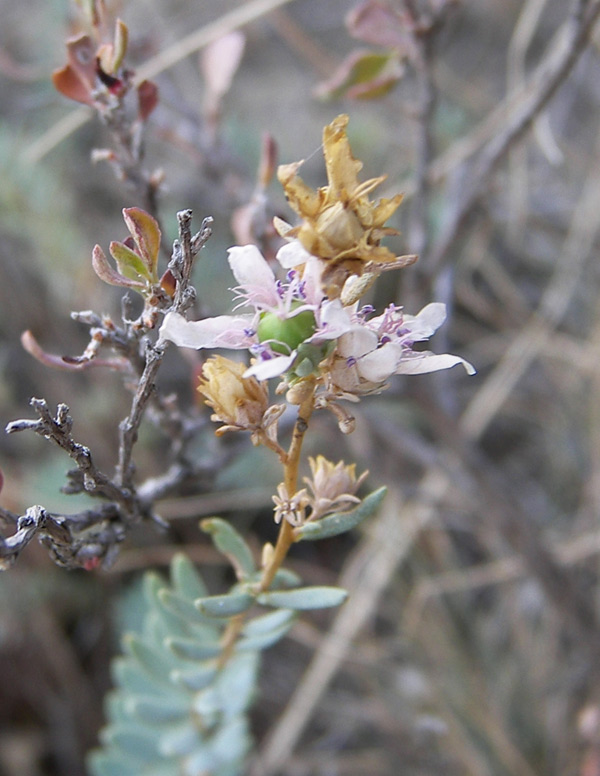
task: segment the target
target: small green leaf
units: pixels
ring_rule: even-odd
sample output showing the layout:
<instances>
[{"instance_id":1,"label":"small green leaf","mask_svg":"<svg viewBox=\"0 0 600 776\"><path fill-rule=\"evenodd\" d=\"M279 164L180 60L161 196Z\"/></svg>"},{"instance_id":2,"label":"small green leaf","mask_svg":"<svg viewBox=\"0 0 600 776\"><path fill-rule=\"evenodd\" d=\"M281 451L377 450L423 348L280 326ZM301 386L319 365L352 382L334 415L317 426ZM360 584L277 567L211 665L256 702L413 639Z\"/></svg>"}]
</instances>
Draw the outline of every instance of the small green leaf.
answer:
<instances>
[{"instance_id":1,"label":"small green leaf","mask_svg":"<svg viewBox=\"0 0 600 776\"><path fill-rule=\"evenodd\" d=\"M131 288L137 291L145 288L145 284L136 279L126 277L115 270L110 264L103 250L99 245L95 245L92 256L92 265L95 272L100 279L104 282L111 285Z\"/></svg>"},{"instance_id":2,"label":"small green leaf","mask_svg":"<svg viewBox=\"0 0 600 776\"><path fill-rule=\"evenodd\" d=\"M382 96L389 92L398 82L404 74L404 68L396 51L384 53L373 52L368 50L358 50L353 52L344 60L331 78L317 87L316 92L317 96L326 99L352 98L357 99L370 99Z\"/></svg>"},{"instance_id":3,"label":"small green leaf","mask_svg":"<svg viewBox=\"0 0 600 776\"><path fill-rule=\"evenodd\" d=\"M122 276L138 282L142 278L148 281L152 280L151 276L141 257L136 253L121 242L112 241L109 246L110 253L117 265L117 269Z\"/></svg>"},{"instance_id":4,"label":"small green leaf","mask_svg":"<svg viewBox=\"0 0 600 776\"><path fill-rule=\"evenodd\" d=\"M336 606L342 603L348 595L347 591L341 588L325 586L315 586L291 590L266 592L259 595L256 600L261 604L299 610L304 610L324 608Z\"/></svg>"},{"instance_id":5,"label":"small green leaf","mask_svg":"<svg viewBox=\"0 0 600 776\"><path fill-rule=\"evenodd\" d=\"M152 282L157 282L158 278L156 270L161 237L160 229L157 222L150 214L139 208L125 208L122 212L126 224L133 238L145 266L145 275Z\"/></svg>"},{"instance_id":6,"label":"small green leaf","mask_svg":"<svg viewBox=\"0 0 600 776\"><path fill-rule=\"evenodd\" d=\"M254 597L248 593L243 592L218 595L197 599L193 604L204 614L216 617L230 617L241 613L249 609L254 602Z\"/></svg>"},{"instance_id":7,"label":"small green leaf","mask_svg":"<svg viewBox=\"0 0 600 776\"><path fill-rule=\"evenodd\" d=\"M190 599L192 601L198 598L205 597L208 593L205 585L195 566L187 556L182 553L178 553L172 558L170 569L170 574L174 589L181 597Z\"/></svg>"},{"instance_id":8,"label":"small green leaf","mask_svg":"<svg viewBox=\"0 0 600 776\"><path fill-rule=\"evenodd\" d=\"M202 530L210 535L217 549L229 559L233 566L239 580L245 580L252 575L256 568L251 550L238 531L228 522L216 517L202 520L201 525Z\"/></svg>"},{"instance_id":9,"label":"small green leaf","mask_svg":"<svg viewBox=\"0 0 600 776\"><path fill-rule=\"evenodd\" d=\"M304 540L315 540L327 538L349 531L374 514L381 504L387 492L387 488L381 487L367 496L353 510L333 514L312 522L308 522L294 530L295 541Z\"/></svg>"}]
</instances>

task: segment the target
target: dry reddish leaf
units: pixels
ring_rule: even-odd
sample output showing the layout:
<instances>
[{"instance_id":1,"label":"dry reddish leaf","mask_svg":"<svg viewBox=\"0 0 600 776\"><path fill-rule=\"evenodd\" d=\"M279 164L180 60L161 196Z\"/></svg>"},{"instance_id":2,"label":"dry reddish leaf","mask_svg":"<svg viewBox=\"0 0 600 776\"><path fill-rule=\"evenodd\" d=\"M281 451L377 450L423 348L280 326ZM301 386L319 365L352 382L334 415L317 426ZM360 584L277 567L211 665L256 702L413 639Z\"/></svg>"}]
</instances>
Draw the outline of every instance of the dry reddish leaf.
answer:
<instances>
[{"instance_id":1,"label":"dry reddish leaf","mask_svg":"<svg viewBox=\"0 0 600 776\"><path fill-rule=\"evenodd\" d=\"M146 80L144 80L137 86L138 108L138 116L143 121L147 120L147 119L156 107L158 103L158 88L154 82Z\"/></svg>"},{"instance_id":2,"label":"dry reddish leaf","mask_svg":"<svg viewBox=\"0 0 600 776\"><path fill-rule=\"evenodd\" d=\"M419 55L412 36L412 24L409 17L401 12L392 8L389 4L375 0L366 0L348 13L346 20L346 26L351 36L371 44L395 50L412 60Z\"/></svg>"}]
</instances>

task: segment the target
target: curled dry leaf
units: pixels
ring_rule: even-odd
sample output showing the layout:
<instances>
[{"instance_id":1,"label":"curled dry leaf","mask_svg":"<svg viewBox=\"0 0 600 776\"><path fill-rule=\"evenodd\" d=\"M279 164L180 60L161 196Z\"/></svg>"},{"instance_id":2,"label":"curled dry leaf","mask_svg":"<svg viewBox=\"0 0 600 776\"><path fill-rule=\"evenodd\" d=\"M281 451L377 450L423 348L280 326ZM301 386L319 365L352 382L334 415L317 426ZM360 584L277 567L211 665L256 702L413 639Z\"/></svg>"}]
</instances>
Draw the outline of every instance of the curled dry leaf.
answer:
<instances>
[{"instance_id":1,"label":"curled dry leaf","mask_svg":"<svg viewBox=\"0 0 600 776\"><path fill-rule=\"evenodd\" d=\"M216 100L220 100L229 90L234 76L240 64L245 46L245 37L240 31L233 31L216 40L205 48L200 56L200 68L208 91Z\"/></svg>"}]
</instances>

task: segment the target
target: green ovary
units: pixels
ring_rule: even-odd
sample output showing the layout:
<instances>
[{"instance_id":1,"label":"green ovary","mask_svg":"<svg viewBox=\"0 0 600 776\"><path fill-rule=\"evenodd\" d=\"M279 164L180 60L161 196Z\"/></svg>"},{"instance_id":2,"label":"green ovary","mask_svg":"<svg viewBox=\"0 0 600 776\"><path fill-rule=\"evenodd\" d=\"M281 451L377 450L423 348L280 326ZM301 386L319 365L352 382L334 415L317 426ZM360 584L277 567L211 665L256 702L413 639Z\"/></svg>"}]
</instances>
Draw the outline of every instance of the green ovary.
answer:
<instances>
[{"instance_id":1,"label":"green ovary","mask_svg":"<svg viewBox=\"0 0 600 776\"><path fill-rule=\"evenodd\" d=\"M315 317L312 311L306 310L293 317L282 320L274 313L268 312L262 313L257 329L257 334L259 341L268 343L273 351L282 354L288 354L313 334L316 327Z\"/></svg>"}]
</instances>

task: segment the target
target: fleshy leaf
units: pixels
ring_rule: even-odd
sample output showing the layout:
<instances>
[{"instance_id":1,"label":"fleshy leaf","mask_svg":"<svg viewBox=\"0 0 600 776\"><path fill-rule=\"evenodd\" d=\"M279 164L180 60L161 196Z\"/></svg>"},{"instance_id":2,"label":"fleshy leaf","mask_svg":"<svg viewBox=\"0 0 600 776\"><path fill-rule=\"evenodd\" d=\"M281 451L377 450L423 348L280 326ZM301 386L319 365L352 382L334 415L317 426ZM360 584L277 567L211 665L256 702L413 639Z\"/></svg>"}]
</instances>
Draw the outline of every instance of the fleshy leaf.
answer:
<instances>
[{"instance_id":1,"label":"fleshy leaf","mask_svg":"<svg viewBox=\"0 0 600 776\"><path fill-rule=\"evenodd\" d=\"M208 686L214 678L218 670L216 661L207 661L197 665L193 668L180 670L178 669L171 672L170 677L174 682L194 692L201 690Z\"/></svg>"},{"instance_id":2,"label":"fleshy leaf","mask_svg":"<svg viewBox=\"0 0 600 776\"><path fill-rule=\"evenodd\" d=\"M166 697L163 695L159 697L146 696L134 698L129 698L125 700L125 708L131 714L142 721L151 725L155 725L172 723L185 718L189 715L189 696L182 696L180 700L175 696L170 695Z\"/></svg>"},{"instance_id":3,"label":"fleshy leaf","mask_svg":"<svg viewBox=\"0 0 600 776\"><path fill-rule=\"evenodd\" d=\"M155 681L167 684L169 683L168 674L172 667L172 663L169 659L169 653L162 653L156 648L147 644L138 637L132 634L128 634L124 639L124 645L128 652L135 658L146 673Z\"/></svg>"},{"instance_id":4,"label":"fleshy leaf","mask_svg":"<svg viewBox=\"0 0 600 776\"><path fill-rule=\"evenodd\" d=\"M292 610L280 609L251 621L244 630L244 635L236 645L236 652L251 651L261 651L272 646L285 636L293 625L297 614Z\"/></svg>"},{"instance_id":5,"label":"fleshy leaf","mask_svg":"<svg viewBox=\"0 0 600 776\"><path fill-rule=\"evenodd\" d=\"M294 530L295 541L306 540L315 540L327 538L349 531L374 514L377 510L385 497L387 489L382 487L367 496L352 510L333 514L312 522L308 522Z\"/></svg>"},{"instance_id":6,"label":"fleshy leaf","mask_svg":"<svg viewBox=\"0 0 600 776\"><path fill-rule=\"evenodd\" d=\"M112 751L109 753L102 751L96 751L91 753L89 761L92 771L96 776L139 776L139 769L117 753Z\"/></svg>"},{"instance_id":7,"label":"fleshy leaf","mask_svg":"<svg viewBox=\"0 0 600 776\"><path fill-rule=\"evenodd\" d=\"M158 282L157 271L157 263L160 246L161 234L158 224L152 216L140 208L123 208L123 214L124 220L133 238L139 253L147 269L148 277L154 282Z\"/></svg>"},{"instance_id":8,"label":"fleshy leaf","mask_svg":"<svg viewBox=\"0 0 600 776\"><path fill-rule=\"evenodd\" d=\"M204 583L198 571L190 559L182 553L177 553L173 558L171 562L170 573L175 591L181 596L192 600L206 596L208 592Z\"/></svg>"},{"instance_id":9,"label":"fleshy leaf","mask_svg":"<svg viewBox=\"0 0 600 776\"><path fill-rule=\"evenodd\" d=\"M172 757L178 757L188 754L196 748L201 738L200 732L195 724L190 720L185 724L166 733L161 737L160 747L160 751L163 756Z\"/></svg>"},{"instance_id":10,"label":"fleshy leaf","mask_svg":"<svg viewBox=\"0 0 600 776\"><path fill-rule=\"evenodd\" d=\"M139 726L132 724L120 724L107 727L101 733L101 738L104 745L111 745L127 752L129 756L134 758L142 763L151 763L156 757L158 753L155 744L156 739L152 737L150 733Z\"/></svg>"},{"instance_id":11,"label":"fleshy leaf","mask_svg":"<svg viewBox=\"0 0 600 776\"><path fill-rule=\"evenodd\" d=\"M217 595L199 599L193 603L201 613L215 617L230 617L248 610L252 605L254 601L254 597L248 593L243 592L239 593L231 593L223 595Z\"/></svg>"},{"instance_id":12,"label":"fleshy leaf","mask_svg":"<svg viewBox=\"0 0 600 776\"><path fill-rule=\"evenodd\" d=\"M222 653L223 648L219 641L209 642L202 641L197 638L167 638L166 645L177 657L192 660L202 660L217 657Z\"/></svg>"},{"instance_id":13,"label":"fleshy leaf","mask_svg":"<svg viewBox=\"0 0 600 776\"><path fill-rule=\"evenodd\" d=\"M168 590L161 590L159 594L159 599L161 603L186 621L198 625L206 625L210 628L212 625L212 621L196 607L192 601Z\"/></svg>"},{"instance_id":14,"label":"fleshy leaf","mask_svg":"<svg viewBox=\"0 0 600 776\"><path fill-rule=\"evenodd\" d=\"M251 550L237 530L228 522L219 518L209 518L202 520L201 525L202 530L209 534L218 550L228 558L234 567L238 580L244 580L251 576L256 569Z\"/></svg>"},{"instance_id":15,"label":"fleshy leaf","mask_svg":"<svg viewBox=\"0 0 600 776\"><path fill-rule=\"evenodd\" d=\"M348 595L347 591L341 588L325 586L314 586L285 591L273 591L260 594L256 600L261 604L299 610L305 610L325 608L336 606L342 603Z\"/></svg>"}]
</instances>

